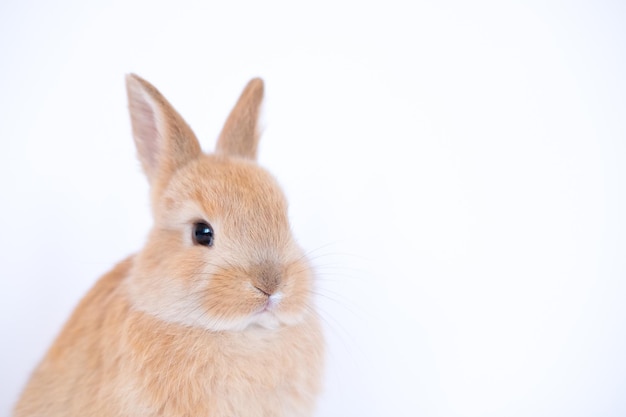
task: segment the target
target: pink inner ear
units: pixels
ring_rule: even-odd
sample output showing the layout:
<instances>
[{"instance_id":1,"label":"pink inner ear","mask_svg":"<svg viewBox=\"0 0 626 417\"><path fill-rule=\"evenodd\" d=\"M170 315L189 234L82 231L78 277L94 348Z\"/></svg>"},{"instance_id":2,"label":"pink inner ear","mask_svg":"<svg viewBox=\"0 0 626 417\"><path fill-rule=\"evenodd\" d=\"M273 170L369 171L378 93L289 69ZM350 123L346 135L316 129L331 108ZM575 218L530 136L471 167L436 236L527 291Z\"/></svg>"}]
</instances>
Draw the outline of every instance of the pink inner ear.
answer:
<instances>
[{"instance_id":1,"label":"pink inner ear","mask_svg":"<svg viewBox=\"0 0 626 417\"><path fill-rule=\"evenodd\" d=\"M134 97L130 106L134 135L137 148L140 158L146 167L152 172L156 168L159 145L159 132L157 126L157 119L152 107L144 98Z\"/></svg>"}]
</instances>

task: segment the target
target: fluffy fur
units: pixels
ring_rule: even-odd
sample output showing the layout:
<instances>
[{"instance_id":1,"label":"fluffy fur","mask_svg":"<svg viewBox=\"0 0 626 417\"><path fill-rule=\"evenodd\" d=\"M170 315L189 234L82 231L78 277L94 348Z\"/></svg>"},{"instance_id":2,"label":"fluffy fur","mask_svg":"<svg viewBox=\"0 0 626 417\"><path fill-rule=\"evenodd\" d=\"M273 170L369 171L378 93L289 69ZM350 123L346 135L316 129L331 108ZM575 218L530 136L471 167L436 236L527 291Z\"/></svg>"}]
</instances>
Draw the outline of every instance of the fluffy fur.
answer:
<instances>
[{"instance_id":1,"label":"fluffy fur","mask_svg":"<svg viewBox=\"0 0 626 417\"><path fill-rule=\"evenodd\" d=\"M305 257L291 235L285 198L274 178L255 163L258 139L257 117L263 94L263 81L254 78L247 86L230 115L219 138L215 155L203 154L192 130L155 87L135 75L127 76L127 86L133 133L139 158L150 183L154 225L143 250L125 260L100 279L80 303L39 366L35 370L15 408L15 416L182 416L311 416L319 389L323 358L323 339L318 319L311 305L312 273ZM193 226L200 221L209 223L214 231L214 244L209 247L193 243Z\"/></svg>"}]
</instances>

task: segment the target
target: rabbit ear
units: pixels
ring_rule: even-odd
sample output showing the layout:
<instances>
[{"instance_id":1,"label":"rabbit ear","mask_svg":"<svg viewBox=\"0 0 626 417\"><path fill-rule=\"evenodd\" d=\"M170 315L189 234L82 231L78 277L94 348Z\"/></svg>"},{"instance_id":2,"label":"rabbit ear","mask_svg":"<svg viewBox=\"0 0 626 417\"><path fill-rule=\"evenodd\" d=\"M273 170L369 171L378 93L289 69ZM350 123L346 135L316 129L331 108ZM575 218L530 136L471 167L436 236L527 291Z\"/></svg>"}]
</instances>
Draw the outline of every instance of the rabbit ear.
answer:
<instances>
[{"instance_id":1,"label":"rabbit ear","mask_svg":"<svg viewBox=\"0 0 626 417\"><path fill-rule=\"evenodd\" d=\"M259 78L255 78L248 83L230 114L223 128L218 140L216 148L216 152L250 159L256 159L258 142L260 134L258 127L258 118L261 104L263 99L264 87L263 81Z\"/></svg>"},{"instance_id":2,"label":"rabbit ear","mask_svg":"<svg viewBox=\"0 0 626 417\"><path fill-rule=\"evenodd\" d=\"M140 161L152 187L161 188L176 170L201 154L201 148L195 135L185 121L155 87L135 74L125 76L133 135Z\"/></svg>"}]
</instances>

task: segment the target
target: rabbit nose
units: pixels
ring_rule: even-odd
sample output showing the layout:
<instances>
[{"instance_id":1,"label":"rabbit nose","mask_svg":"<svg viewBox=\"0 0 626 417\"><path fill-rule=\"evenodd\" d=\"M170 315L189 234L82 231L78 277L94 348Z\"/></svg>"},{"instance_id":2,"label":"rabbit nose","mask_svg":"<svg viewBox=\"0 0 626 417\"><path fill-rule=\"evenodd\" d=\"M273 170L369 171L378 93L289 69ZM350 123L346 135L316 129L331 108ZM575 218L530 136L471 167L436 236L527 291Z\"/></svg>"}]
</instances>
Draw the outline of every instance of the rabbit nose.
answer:
<instances>
[{"instance_id":1,"label":"rabbit nose","mask_svg":"<svg viewBox=\"0 0 626 417\"><path fill-rule=\"evenodd\" d=\"M275 265L267 263L265 264L259 265L253 273L254 278L253 280L253 284L256 289L268 296L274 294L282 282L280 269Z\"/></svg>"}]
</instances>

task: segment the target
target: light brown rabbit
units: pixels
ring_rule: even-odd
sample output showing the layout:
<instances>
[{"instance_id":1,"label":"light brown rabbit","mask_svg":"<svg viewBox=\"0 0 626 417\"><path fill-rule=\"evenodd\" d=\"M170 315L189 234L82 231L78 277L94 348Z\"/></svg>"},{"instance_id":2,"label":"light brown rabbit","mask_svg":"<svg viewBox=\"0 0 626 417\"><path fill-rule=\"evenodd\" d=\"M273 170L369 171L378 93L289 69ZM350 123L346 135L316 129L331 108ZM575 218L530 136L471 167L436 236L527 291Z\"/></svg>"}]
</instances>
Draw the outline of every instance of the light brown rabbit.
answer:
<instances>
[{"instance_id":1,"label":"light brown rabbit","mask_svg":"<svg viewBox=\"0 0 626 417\"><path fill-rule=\"evenodd\" d=\"M214 154L203 154L192 130L155 87L134 74L126 79L133 134L140 161L150 183L154 226L142 251L124 260L101 278L80 303L27 384L15 408L15 416L84 416L215 416L240 417L251 416L311 416L321 381L323 357L323 336L311 299L313 275L307 260L291 235L285 198L273 177L255 163L259 133L256 123L263 94L263 81L251 79L225 123Z\"/></svg>"}]
</instances>

